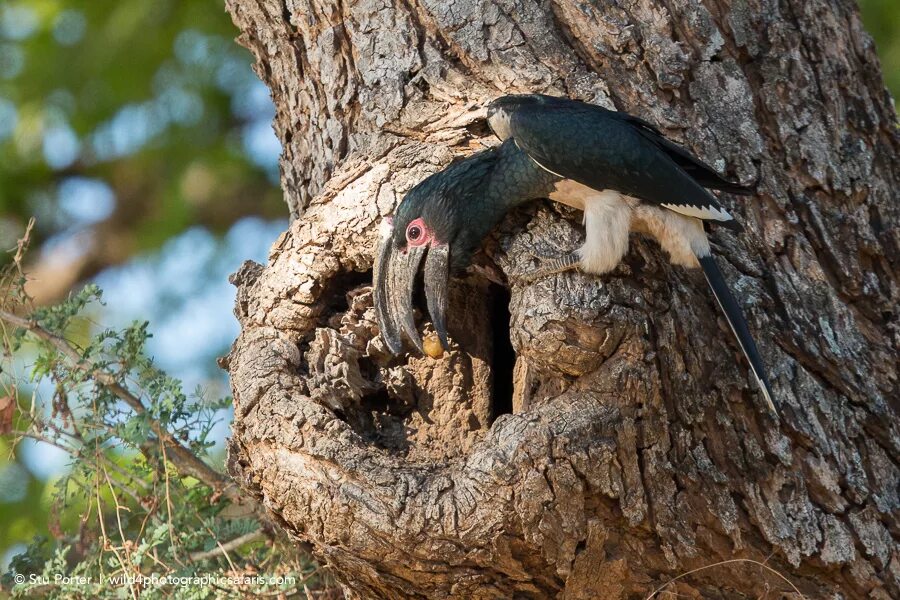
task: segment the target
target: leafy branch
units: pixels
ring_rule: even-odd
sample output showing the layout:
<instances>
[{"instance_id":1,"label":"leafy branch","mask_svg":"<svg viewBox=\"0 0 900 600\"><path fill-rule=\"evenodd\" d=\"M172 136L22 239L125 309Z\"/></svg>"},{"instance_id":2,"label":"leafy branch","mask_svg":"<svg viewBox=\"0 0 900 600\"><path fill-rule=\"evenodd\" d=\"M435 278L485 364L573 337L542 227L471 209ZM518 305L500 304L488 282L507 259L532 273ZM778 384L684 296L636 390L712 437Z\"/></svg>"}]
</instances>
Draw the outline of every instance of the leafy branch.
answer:
<instances>
[{"instance_id":1,"label":"leafy branch","mask_svg":"<svg viewBox=\"0 0 900 600\"><path fill-rule=\"evenodd\" d=\"M27 233L12 253L12 261L0 269L0 360L0 448L9 447L13 456L20 440L28 438L63 450L73 458L68 471L57 481L48 529L53 539L39 538L12 561L10 573L0 578L0 596L7 585L15 597L36 595L54 598L170 597L176 590L172 583L141 579L161 575L202 580L192 598L215 597L225 592L280 596L295 593L298 585L320 589L324 575L301 550L287 540L278 539L259 501L242 495L235 483L208 462L215 413L231 405L228 399L209 401L199 393L188 398L179 382L156 367L145 351L149 324L137 322L121 330L97 329L86 316L101 296L97 286L88 285L57 306L33 308L24 286L27 277L21 266L28 243ZM221 582L202 578L214 574L246 578L261 573L284 576L284 581L251 581L234 589L223 588ZM92 577L96 584L76 586L52 582L53 576L61 574ZM21 580L23 573L37 579Z\"/></svg>"},{"instance_id":2,"label":"leafy branch","mask_svg":"<svg viewBox=\"0 0 900 600\"><path fill-rule=\"evenodd\" d=\"M70 361L72 366L106 388L140 415L146 415L148 411L140 399L120 384L112 374L92 367L68 341L52 333L34 321L22 318L0 309L0 319L15 327L26 331L49 344ZM182 474L192 476L220 493L233 502L246 505L255 511L259 510L255 500L242 496L234 483L213 469L181 444L155 420L150 420L150 427L170 453L169 457Z\"/></svg>"}]
</instances>

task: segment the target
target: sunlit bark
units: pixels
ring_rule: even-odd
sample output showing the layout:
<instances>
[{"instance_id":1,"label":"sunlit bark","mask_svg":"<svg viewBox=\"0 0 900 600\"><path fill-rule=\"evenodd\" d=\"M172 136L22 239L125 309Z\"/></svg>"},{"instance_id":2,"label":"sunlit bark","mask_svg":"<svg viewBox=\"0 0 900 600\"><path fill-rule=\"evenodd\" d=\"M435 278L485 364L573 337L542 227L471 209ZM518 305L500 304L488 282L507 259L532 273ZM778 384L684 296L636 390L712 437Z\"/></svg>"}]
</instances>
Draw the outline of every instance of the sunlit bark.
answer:
<instances>
[{"instance_id":1,"label":"sunlit bark","mask_svg":"<svg viewBox=\"0 0 900 600\"><path fill-rule=\"evenodd\" d=\"M872 48L853 3L815 0L708 2L360 1L229 0L228 7L276 102L285 195L296 220L273 248L268 266L247 263L235 276L242 332L227 360L233 383L236 414L228 468L242 487L262 501L288 534L310 545L353 595L362 598L608 598L643 597L678 574L740 557L766 562L810 597L887 598L900 596L900 424L898 414L899 184L897 123ZM782 419L769 417L700 273L670 266L655 243L634 235L625 263L606 278L567 275L527 284L516 278L536 255L558 254L577 247L583 234L578 213L543 202L510 215L487 242L476 266L454 288L450 329L457 349L442 358L389 359L377 337L369 285L376 227L412 185L457 157L493 142L476 107L505 92L563 93L642 116L735 180L758 183L756 197L722 199L746 227L742 234L715 229L712 240L769 366ZM679 579L677 593L690 597L773 597L792 588L770 571L748 563L729 563Z\"/></svg>"}]
</instances>

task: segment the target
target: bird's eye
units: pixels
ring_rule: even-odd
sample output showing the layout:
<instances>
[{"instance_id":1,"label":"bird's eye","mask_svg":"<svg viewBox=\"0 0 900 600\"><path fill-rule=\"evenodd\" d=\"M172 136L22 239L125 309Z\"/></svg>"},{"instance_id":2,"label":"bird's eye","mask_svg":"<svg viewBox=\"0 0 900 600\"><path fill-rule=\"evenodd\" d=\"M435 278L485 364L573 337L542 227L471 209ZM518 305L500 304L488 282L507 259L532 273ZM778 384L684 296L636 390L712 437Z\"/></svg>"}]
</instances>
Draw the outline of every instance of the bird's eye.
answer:
<instances>
[{"instance_id":1,"label":"bird's eye","mask_svg":"<svg viewBox=\"0 0 900 600\"><path fill-rule=\"evenodd\" d=\"M422 233L421 228L417 226L411 226L407 232L407 236L410 241L415 241L419 239Z\"/></svg>"}]
</instances>

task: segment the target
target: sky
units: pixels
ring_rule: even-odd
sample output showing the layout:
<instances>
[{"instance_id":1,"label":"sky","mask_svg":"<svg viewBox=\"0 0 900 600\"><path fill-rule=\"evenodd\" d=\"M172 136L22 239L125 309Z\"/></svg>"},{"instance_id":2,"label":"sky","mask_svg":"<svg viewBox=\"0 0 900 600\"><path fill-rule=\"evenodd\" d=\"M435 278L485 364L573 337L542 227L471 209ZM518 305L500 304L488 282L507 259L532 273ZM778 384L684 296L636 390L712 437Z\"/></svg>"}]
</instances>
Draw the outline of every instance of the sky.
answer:
<instances>
[{"instance_id":1,"label":"sky","mask_svg":"<svg viewBox=\"0 0 900 600\"><path fill-rule=\"evenodd\" d=\"M121 200L104 178L67 173L79 162L96 165L129 159L173 131L223 131L222 119L239 124L223 144L263 171L272 188L278 190L280 145L270 125L275 113L267 90L250 68L248 54L229 37L188 28L177 35L169 49L170 55L153 74L146 96L122 104L93 130L77 132L82 100L77 87L36 86L31 94L29 85L46 83L29 76L31 53L54 45L34 46L49 27L58 52L76 52L91 36L91 24L78 9L61 10L49 26L41 20L51 4L0 1L0 143L10 142L0 159L38 160L46 165L50 186L29 198L30 209L43 227L54 232L37 251L47 258L65 260L85 252L90 227L110 216ZM192 226L164 242L158 250L141 253L123 264L104 270L93 279L102 288L104 305L91 308L90 316L97 328L121 328L135 321L148 321L151 336L146 349L161 369L181 380L187 393L199 388L214 399L230 395L226 373L216 365L216 358L226 353L240 330L232 311L236 291L226 280L246 259L265 263L270 246L288 225L286 206L282 218L268 220L255 216L242 218L218 235L201 226ZM52 480L67 470L70 459L62 451L42 443L23 441L16 450L21 462L0 460L0 510L9 502L23 499L26 470L41 480ZM204 126L217 107L205 103L201 89L215 89L229 100L215 130ZM0 242L6 250L22 232L0 213ZM222 411L214 436L221 448L231 420L231 411ZM0 550L0 572L5 571L10 558L25 548L21 544ZM194 177L184 176L182 185L204 185L201 172ZM28 356L21 356L17 372L25 372ZM37 389L38 396L49 400L53 390ZM196 159L205 159L199 142ZM224 12L214 18L228 19Z\"/></svg>"}]
</instances>

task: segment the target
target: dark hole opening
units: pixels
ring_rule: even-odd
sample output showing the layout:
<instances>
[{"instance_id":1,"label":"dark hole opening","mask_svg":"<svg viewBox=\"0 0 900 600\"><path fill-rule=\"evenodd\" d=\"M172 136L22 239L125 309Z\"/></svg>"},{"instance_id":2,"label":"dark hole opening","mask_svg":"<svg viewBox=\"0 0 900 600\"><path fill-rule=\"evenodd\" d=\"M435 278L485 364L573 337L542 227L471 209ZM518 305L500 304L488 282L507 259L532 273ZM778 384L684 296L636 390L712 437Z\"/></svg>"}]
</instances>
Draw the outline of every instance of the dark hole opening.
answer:
<instances>
[{"instance_id":1,"label":"dark hole opening","mask_svg":"<svg viewBox=\"0 0 900 600\"><path fill-rule=\"evenodd\" d=\"M407 431L403 421L404 407L396 405L385 388L367 394L361 399L360 406L361 410L355 414L356 422L351 424L357 432L370 442L389 450L404 450L408 449Z\"/></svg>"},{"instance_id":2,"label":"dark hole opening","mask_svg":"<svg viewBox=\"0 0 900 600\"><path fill-rule=\"evenodd\" d=\"M513 410L513 374L516 358L510 337L510 316L509 305L511 297L507 289L495 284L491 284L489 289L491 301L490 310L490 323L493 339L492 365L493 385L493 420L504 414L510 414Z\"/></svg>"},{"instance_id":3,"label":"dark hole opening","mask_svg":"<svg viewBox=\"0 0 900 600\"><path fill-rule=\"evenodd\" d=\"M391 404L391 399L388 392L385 388L381 388L363 396L360 403L365 412L376 412L385 413L390 412Z\"/></svg>"},{"instance_id":4,"label":"dark hole opening","mask_svg":"<svg viewBox=\"0 0 900 600\"><path fill-rule=\"evenodd\" d=\"M352 271L342 272L332 277L328 283L325 293L326 301L326 306L325 315L341 315L346 312L349 308L348 294L353 291L362 286L371 284L372 280L372 270L362 272Z\"/></svg>"}]
</instances>

